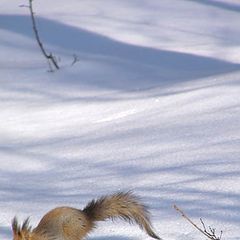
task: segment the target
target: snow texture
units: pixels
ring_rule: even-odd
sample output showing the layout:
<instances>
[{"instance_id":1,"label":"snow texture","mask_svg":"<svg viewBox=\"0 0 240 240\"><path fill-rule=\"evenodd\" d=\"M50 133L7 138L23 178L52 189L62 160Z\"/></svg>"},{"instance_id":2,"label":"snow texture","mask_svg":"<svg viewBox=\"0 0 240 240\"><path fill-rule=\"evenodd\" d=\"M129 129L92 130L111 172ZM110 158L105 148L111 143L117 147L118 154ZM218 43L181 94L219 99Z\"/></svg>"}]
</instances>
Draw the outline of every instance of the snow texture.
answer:
<instances>
[{"instance_id":1,"label":"snow texture","mask_svg":"<svg viewBox=\"0 0 240 240\"><path fill-rule=\"evenodd\" d=\"M0 200L0 239L12 239L10 220L16 215L22 220L29 216L34 227L46 211L56 206L65 205L82 208L93 198L118 191L133 190L150 209L154 227L161 238L168 240L195 240L204 238L171 207L176 204L198 223L200 216L208 224L223 232L223 239L239 240L240 232L240 41L240 4L238 0L103 0L33 1L40 36L46 48L60 58L61 70L53 73L47 72L47 64L40 52L33 34L28 9L18 6L29 2L21 0L1 0L0 5ZM146 239L147 235L137 228L121 221L109 222L100 223L88 239L93 240L121 240ZM71 67L72 54L78 55L80 61Z\"/></svg>"}]
</instances>

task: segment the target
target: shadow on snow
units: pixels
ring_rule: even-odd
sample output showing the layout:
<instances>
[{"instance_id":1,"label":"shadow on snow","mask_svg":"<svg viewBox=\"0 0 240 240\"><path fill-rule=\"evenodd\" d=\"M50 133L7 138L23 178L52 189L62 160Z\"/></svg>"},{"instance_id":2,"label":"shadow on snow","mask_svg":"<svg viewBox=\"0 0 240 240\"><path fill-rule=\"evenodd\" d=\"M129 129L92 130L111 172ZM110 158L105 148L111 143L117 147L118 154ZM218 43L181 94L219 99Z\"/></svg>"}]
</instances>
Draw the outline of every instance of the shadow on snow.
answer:
<instances>
[{"instance_id":1,"label":"shadow on snow","mask_svg":"<svg viewBox=\"0 0 240 240\"><path fill-rule=\"evenodd\" d=\"M219 60L213 58L184 53L156 49L148 47L143 47L120 42L104 36L82 29L64 24L53 20L37 17L37 23L41 38L46 48L54 49L56 55L66 54L70 52L80 56L80 61L84 60L99 64L99 71L95 68L89 70L83 77L79 71L74 78L74 84L78 81L87 85L98 84L98 87L104 86L109 88L130 90L133 88L150 87L163 84L173 84L180 81L187 81L219 74L226 73L240 69L239 65ZM31 38L35 41L29 16L15 15L2 15L0 17L0 29L4 29ZM69 79L61 84L69 84L73 83L71 79ZM91 79L101 79L96 82ZM109 72L114 69L113 73Z\"/></svg>"}]
</instances>

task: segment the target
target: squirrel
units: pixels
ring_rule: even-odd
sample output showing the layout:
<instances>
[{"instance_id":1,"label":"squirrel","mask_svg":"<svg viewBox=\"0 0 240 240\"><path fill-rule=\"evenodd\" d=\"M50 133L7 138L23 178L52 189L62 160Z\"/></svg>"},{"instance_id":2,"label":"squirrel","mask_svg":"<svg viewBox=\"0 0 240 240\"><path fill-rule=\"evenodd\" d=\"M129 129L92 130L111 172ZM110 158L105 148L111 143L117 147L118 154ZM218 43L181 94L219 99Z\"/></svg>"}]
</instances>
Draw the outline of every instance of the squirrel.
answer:
<instances>
[{"instance_id":1,"label":"squirrel","mask_svg":"<svg viewBox=\"0 0 240 240\"><path fill-rule=\"evenodd\" d=\"M151 225L149 213L147 209L132 192L121 192L110 195L103 196L98 199L90 201L83 210L70 207L58 207L51 210L43 216L36 228L32 228L29 224L29 217L21 225L15 216L12 222L13 240L82 240L95 226L97 221L102 221L109 219L120 218L129 222L138 224L140 228L144 230L151 237L159 240L163 240L155 234Z\"/></svg>"}]
</instances>

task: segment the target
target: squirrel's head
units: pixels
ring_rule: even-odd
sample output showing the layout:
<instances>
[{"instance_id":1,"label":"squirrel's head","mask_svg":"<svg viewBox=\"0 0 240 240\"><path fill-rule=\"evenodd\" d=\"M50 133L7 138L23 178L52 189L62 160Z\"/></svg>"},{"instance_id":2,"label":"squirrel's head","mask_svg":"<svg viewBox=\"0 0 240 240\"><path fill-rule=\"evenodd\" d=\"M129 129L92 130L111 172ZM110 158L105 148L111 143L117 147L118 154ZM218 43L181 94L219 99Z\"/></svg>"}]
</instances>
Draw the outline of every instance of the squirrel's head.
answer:
<instances>
[{"instance_id":1,"label":"squirrel's head","mask_svg":"<svg viewBox=\"0 0 240 240\"><path fill-rule=\"evenodd\" d=\"M18 223L17 219L15 216L14 219L12 221L13 240L31 240L31 227L29 225L29 218L28 218L24 221L22 225Z\"/></svg>"}]
</instances>

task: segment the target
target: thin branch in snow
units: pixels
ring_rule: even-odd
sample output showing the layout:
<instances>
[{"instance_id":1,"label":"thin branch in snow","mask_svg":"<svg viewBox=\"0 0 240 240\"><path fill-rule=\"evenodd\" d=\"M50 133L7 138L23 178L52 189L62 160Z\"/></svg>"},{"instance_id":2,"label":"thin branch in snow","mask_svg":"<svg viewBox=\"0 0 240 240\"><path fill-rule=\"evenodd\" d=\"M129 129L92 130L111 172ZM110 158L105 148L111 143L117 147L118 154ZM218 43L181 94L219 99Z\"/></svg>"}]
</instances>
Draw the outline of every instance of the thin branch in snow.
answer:
<instances>
[{"instance_id":1,"label":"thin branch in snow","mask_svg":"<svg viewBox=\"0 0 240 240\"><path fill-rule=\"evenodd\" d=\"M35 36L36 39L42 53L47 60L50 67L50 71L54 71L53 70L53 67L57 70L60 69L60 68L55 57L52 53L47 53L40 39L40 38L36 24L33 8L32 1L33 3L33 0L29 0L29 6L23 5L21 6L23 7L27 7L29 8L31 17L32 25ZM53 66L52 68L52 64Z\"/></svg>"},{"instance_id":2,"label":"thin branch in snow","mask_svg":"<svg viewBox=\"0 0 240 240\"><path fill-rule=\"evenodd\" d=\"M184 212L175 205L174 206L175 210L179 212L182 216L184 218L199 231L204 235L210 239L213 240L221 240L223 231L220 232L220 236L216 236L216 232L215 228L213 228L209 226L209 230L207 230L204 223L202 219L200 218L201 223L203 227L203 229L202 229L189 218Z\"/></svg>"},{"instance_id":3,"label":"thin branch in snow","mask_svg":"<svg viewBox=\"0 0 240 240\"><path fill-rule=\"evenodd\" d=\"M73 54L73 62L72 60L71 66L72 66L81 60L79 58L76 54Z\"/></svg>"}]
</instances>

